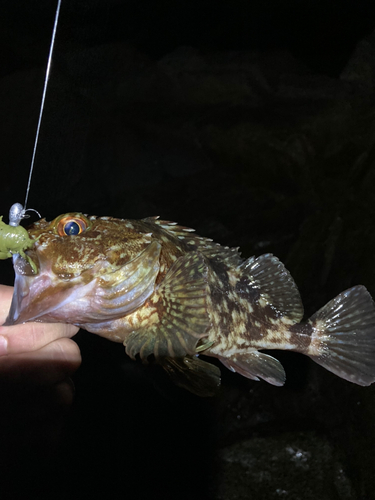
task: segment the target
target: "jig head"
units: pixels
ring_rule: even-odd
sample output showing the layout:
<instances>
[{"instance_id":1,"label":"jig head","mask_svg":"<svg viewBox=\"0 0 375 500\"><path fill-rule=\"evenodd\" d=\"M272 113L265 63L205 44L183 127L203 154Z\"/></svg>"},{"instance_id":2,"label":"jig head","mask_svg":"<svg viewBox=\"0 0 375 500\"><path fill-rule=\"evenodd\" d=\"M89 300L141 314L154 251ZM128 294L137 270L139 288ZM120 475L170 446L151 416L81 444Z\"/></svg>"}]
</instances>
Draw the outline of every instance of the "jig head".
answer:
<instances>
[{"instance_id":1,"label":"jig head","mask_svg":"<svg viewBox=\"0 0 375 500\"><path fill-rule=\"evenodd\" d=\"M35 274L37 273L37 269L36 265L32 260L24 251L34 246L36 240L31 239L27 231L24 227L19 225L22 218L27 218L26 211L30 210L34 211L40 216L40 215L35 209L29 209L25 210L19 202L12 205L9 214L9 225L2 221L3 216L0 216L0 259L4 260L18 254L26 260L27 260Z\"/></svg>"}]
</instances>

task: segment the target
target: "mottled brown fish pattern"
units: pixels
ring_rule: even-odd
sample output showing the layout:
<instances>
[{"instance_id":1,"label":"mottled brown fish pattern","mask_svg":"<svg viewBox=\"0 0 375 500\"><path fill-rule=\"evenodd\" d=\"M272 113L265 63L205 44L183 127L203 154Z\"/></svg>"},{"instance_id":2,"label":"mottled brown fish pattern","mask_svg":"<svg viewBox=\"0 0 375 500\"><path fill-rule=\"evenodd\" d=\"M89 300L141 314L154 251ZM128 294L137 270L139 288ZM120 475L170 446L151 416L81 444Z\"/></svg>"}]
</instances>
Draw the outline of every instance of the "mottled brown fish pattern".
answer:
<instances>
[{"instance_id":1,"label":"mottled brown fish pattern","mask_svg":"<svg viewBox=\"0 0 375 500\"><path fill-rule=\"evenodd\" d=\"M16 277L12 305L6 324L11 325L27 321L68 322L117 342L123 342L128 356L148 362L152 359L161 364L177 384L199 395L212 395L220 383L220 371L216 366L202 359L200 355L216 357L228 368L254 380L263 379L274 385L284 385L285 373L280 361L261 351L269 349L289 350L303 353L340 377L360 385L369 385L375 381L375 313L374 302L364 286L356 286L340 294L305 322L301 322L303 315L303 307L297 287L284 265L271 253L243 260L237 248L228 248L195 234L192 229L153 217L137 221L84 215L80 213L67 213L50 222L42 219L28 229L28 234L35 242L34 247L26 251L27 260L20 256L14 261Z\"/></svg>"}]
</instances>

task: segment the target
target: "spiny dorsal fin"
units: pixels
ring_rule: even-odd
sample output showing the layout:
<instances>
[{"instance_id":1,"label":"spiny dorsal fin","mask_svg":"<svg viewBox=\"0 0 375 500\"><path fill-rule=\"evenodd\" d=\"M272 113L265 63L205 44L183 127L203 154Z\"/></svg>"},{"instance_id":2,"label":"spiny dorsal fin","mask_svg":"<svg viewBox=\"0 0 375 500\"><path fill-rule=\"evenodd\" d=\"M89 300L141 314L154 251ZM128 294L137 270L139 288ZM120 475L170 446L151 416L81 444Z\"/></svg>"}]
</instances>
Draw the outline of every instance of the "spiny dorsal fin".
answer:
<instances>
[{"instance_id":1,"label":"spiny dorsal fin","mask_svg":"<svg viewBox=\"0 0 375 500\"><path fill-rule=\"evenodd\" d=\"M194 233L195 230L191 228L179 225L175 222L160 220L156 217L148 217L143 221L154 223L175 237L182 241L193 251L199 251L206 257L210 259L216 259L224 263L229 267L237 267L243 260L240 255L239 249L227 247L214 242L212 239L199 236Z\"/></svg>"},{"instance_id":2,"label":"spiny dorsal fin","mask_svg":"<svg viewBox=\"0 0 375 500\"><path fill-rule=\"evenodd\" d=\"M207 292L207 266L203 256L197 252L191 252L181 257L175 262L150 300L151 314L145 326L131 333L125 342L127 354L134 359L138 353L144 362L153 353L157 361L166 357L176 358L183 358L186 354L195 355L197 342L207 335L206 331L210 323L206 302Z\"/></svg>"},{"instance_id":3,"label":"spiny dorsal fin","mask_svg":"<svg viewBox=\"0 0 375 500\"><path fill-rule=\"evenodd\" d=\"M237 287L245 291L247 285L253 290L257 290L262 298L274 309L294 322L300 322L303 316L303 306L298 289L294 281L289 272L281 262L276 257L271 254L264 254L257 258L252 257L245 261L239 268L243 275L239 280Z\"/></svg>"},{"instance_id":4,"label":"spiny dorsal fin","mask_svg":"<svg viewBox=\"0 0 375 500\"><path fill-rule=\"evenodd\" d=\"M229 369L238 373L247 378L258 381L260 377L272 385L281 386L285 383L285 372L280 362L275 358L269 355L254 350L253 352L236 354L227 358L221 357L218 359Z\"/></svg>"}]
</instances>

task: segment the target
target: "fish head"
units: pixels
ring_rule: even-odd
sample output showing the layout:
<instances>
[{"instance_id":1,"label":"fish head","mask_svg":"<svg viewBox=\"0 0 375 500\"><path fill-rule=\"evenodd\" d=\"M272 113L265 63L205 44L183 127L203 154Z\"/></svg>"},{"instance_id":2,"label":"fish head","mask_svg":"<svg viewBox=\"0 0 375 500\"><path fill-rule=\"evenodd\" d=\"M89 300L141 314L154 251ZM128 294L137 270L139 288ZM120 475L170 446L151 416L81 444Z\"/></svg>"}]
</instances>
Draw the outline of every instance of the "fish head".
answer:
<instances>
[{"instance_id":1,"label":"fish head","mask_svg":"<svg viewBox=\"0 0 375 500\"><path fill-rule=\"evenodd\" d=\"M67 322L78 325L89 323L99 323L120 318L140 307L153 292L159 269L160 244L146 228L135 228L132 221L105 217L86 216L80 213L68 213L59 216L51 222L41 219L28 229L28 234L35 242L32 248L26 251L28 261L20 255L15 255L13 259L15 272L15 288L10 312L5 324L10 325L31 321L54 322ZM36 265L30 266L29 259ZM31 267L37 268L35 273Z\"/></svg>"}]
</instances>

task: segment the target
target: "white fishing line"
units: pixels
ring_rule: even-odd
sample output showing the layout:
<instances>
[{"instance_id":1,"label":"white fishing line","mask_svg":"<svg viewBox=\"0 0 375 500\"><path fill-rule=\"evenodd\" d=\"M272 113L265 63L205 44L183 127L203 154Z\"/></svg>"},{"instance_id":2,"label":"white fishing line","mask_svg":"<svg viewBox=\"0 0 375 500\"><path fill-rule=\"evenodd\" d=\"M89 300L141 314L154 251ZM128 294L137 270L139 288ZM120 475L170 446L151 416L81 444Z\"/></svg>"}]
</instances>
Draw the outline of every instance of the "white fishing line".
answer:
<instances>
[{"instance_id":1,"label":"white fishing line","mask_svg":"<svg viewBox=\"0 0 375 500\"><path fill-rule=\"evenodd\" d=\"M48 58L47 66L44 84L41 104L36 134L33 151L26 193L24 205L24 212L26 209L31 181L34 165L40 130L44 107L45 100L47 89L51 66L54 45L57 28L60 9L61 4L61 0L58 0L53 29L52 36Z\"/></svg>"}]
</instances>

